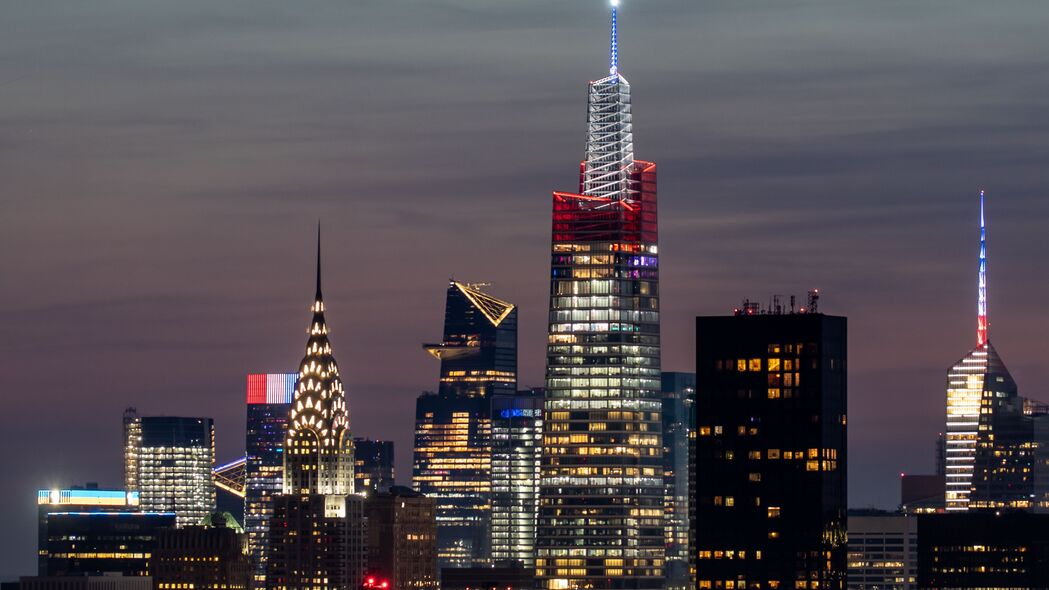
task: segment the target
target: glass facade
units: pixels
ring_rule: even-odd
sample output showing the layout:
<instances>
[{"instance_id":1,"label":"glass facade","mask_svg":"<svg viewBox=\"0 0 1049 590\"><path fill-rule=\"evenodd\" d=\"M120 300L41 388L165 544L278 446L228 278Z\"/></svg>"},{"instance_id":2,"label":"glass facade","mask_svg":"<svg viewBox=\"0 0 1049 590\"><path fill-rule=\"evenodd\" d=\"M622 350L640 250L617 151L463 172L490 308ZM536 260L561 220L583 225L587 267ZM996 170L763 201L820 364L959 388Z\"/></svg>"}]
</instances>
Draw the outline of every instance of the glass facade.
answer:
<instances>
[{"instance_id":1,"label":"glass facade","mask_svg":"<svg viewBox=\"0 0 1049 590\"><path fill-rule=\"evenodd\" d=\"M211 418L171 417L139 417L132 409L124 415L125 449L125 466L134 468L124 471L128 491L139 491L141 508L149 512L175 512L178 526L197 525L215 510L216 498L212 478L212 470L215 463L214 428Z\"/></svg>"},{"instance_id":2,"label":"glass facade","mask_svg":"<svg viewBox=\"0 0 1049 590\"><path fill-rule=\"evenodd\" d=\"M534 567L534 551L538 502L539 467L541 454L542 414L544 391L539 388L519 392L514 395L497 395L492 398L492 459L491 466L492 492L491 547L493 564L502 567L515 566Z\"/></svg>"},{"instance_id":3,"label":"glass facade","mask_svg":"<svg viewBox=\"0 0 1049 590\"><path fill-rule=\"evenodd\" d=\"M846 318L814 313L697 317L697 429L696 538L698 588L844 589L846 584L846 357Z\"/></svg>"},{"instance_id":4,"label":"glass facade","mask_svg":"<svg viewBox=\"0 0 1049 590\"><path fill-rule=\"evenodd\" d=\"M624 588L643 589L664 587L664 483L661 394L656 179L656 164L634 160L630 85L614 66L612 76L589 84L586 152L580 167L579 193L554 192L553 210L550 309L536 558L537 587L550 590Z\"/></svg>"},{"instance_id":5,"label":"glass facade","mask_svg":"<svg viewBox=\"0 0 1049 590\"><path fill-rule=\"evenodd\" d=\"M445 313L444 337L441 343L424 345L424 349L440 361L440 385L437 393L424 393L417 399L412 489L436 500L437 531L439 567L463 567L489 564L491 559L490 535L492 470L491 398L496 395L513 394L516 390L517 344L517 309L513 304L493 298L482 290L483 285L451 281L447 293Z\"/></svg>"},{"instance_id":6,"label":"glass facade","mask_svg":"<svg viewBox=\"0 0 1049 590\"><path fill-rule=\"evenodd\" d=\"M244 523L248 538L248 545L254 569L254 582L259 587L264 587L269 525L269 519L273 516L272 497L281 493L283 480L284 443L291 406L298 376L294 373L280 374L251 374L247 376L245 488L244 505Z\"/></svg>"},{"instance_id":7,"label":"glass facade","mask_svg":"<svg viewBox=\"0 0 1049 590\"><path fill-rule=\"evenodd\" d=\"M389 492L395 481L394 459L395 455L393 441L372 440L363 438L354 438L355 460L355 485L357 494L373 494L379 492Z\"/></svg>"},{"instance_id":8,"label":"glass facade","mask_svg":"<svg viewBox=\"0 0 1049 590\"><path fill-rule=\"evenodd\" d=\"M172 513L125 511L92 511L55 511L46 513L45 535L40 541L40 547L48 554L41 561L39 576L101 576L108 573L120 573L126 576L150 576L150 563L159 531L175 526L176 515Z\"/></svg>"},{"instance_id":9,"label":"glass facade","mask_svg":"<svg viewBox=\"0 0 1049 590\"><path fill-rule=\"evenodd\" d=\"M689 437L691 417L695 402L695 373L663 372L662 377L662 390L664 474L664 499L667 589L683 590L690 587L688 551L689 547L689 508L691 501L689 485Z\"/></svg>"}]
</instances>

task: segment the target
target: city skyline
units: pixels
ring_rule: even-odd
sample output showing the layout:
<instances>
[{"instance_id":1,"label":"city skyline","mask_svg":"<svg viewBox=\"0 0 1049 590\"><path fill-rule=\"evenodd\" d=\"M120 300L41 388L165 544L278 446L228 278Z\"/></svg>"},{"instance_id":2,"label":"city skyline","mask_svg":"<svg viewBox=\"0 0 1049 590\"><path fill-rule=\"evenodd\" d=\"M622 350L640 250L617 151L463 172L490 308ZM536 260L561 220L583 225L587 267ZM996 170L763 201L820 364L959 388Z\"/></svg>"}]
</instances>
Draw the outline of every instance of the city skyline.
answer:
<instances>
[{"instance_id":1,"label":"city skyline","mask_svg":"<svg viewBox=\"0 0 1049 590\"><path fill-rule=\"evenodd\" d=\"M472 26L499 24L508 38L480 36L492 57L465 57L470 47L448 35L464 25L426 8L395 26L389 12L371 6L361 11L409 39L420 21L435 21L422 35L440 57L474 60L505 87L486 94L444 96L451 121L413 118L398 128L388 108L369 124L345 115L423 75L448 78L448 70L413 69L413 51L360 60L338 27L304 15L284 33L296 39L320 26L324 43L290 47L283 81L318 88L319 114L304 116L278 105L285 86L260 81L256 68L273 50L260 48L254 35L277 29L282 10L268 4L254 19L224 13L252 49L244 54L224 44L224 68L262 93L224 141L218 113L193 114L165 101L118 114L126 95L32 68L79 66L125 82L133 77L101 65L101 57L144 45L151 50L129 65L156 67L149 85L128 95L159 98L174 80L212 75L196 50L170 45L172 39L92 38L108 26L88 18L67 43L89 50L69 60L44 52L31 61L0 40L17 67L13 78L0 81L13 100L0 113L14 129L2 196L15 213L0 220L0 275L12 278L0 295L6 355L0 391L37 393L15 399L12 415L48 410L49 423L38 435L15 423L3 433L5 445L32 445L49 459L17 458L2 498L7 506L31 505L32 490L97 480L108 487L120 484L119 411L132 404L145 413L214 417L220 463L243 451L243 376L256 370L287 371L297 360L312 224L324 216L333 339L342 354L354 435L396 440L403 486L412 420L395 412L432 384L435 371L417 346L439 330L440 288L447 276L491 279L505 297L521 305L521 387L542 385L549 188L572 185L563 162L578 158L580 83L602 61L605 13L601 2L557 6L556 16L462 2L454 16ZM637 91L640 153L661 163L664 371L692 371L691 317L727 313L743 298L822 288L824 310L850 317L850 506L893 504L896 471L931 472L935 435L942 426L944 372L971 337L974 197L984 187L994 218L993 310L995 341L1022 391L1043 399L1046 318L1038 304L1049 292L1038 272L1047 247L1037 241L1047 209L1037 175L1046 154L1037 126L1019 130L1017 123L1049 119L1037 97L1047 82L1032 30L1045 19L994 15L975 6L932 22L946 46L940 53L908 27L897 4L879 21L861 8L838 8L810 25L775 34L772 17L724 7L692 9L667 1L643 11L625 3L622 61ZM802 59L852 45L820 29L820 24L857 21L861 16L902 37L903 47L926 50L913 69L862 31L855 53L802 65L763 62L715 29L737 27L756 36L758 52L786 39ZM467 170L433 169L421 150L397 162L419 165L420 182L373 167L426 124L435 132L454 131L455 157L479 164ZM380 93L359 95L322 81L341 67L379 80ZM22 573L32 561L32 542L5 542L0 574ZM871 112L860 115L857 88L829 78L844 74L853 85L862 71L879 83ZM961 48L987 20L992 31L1019 30L1021 34L979 51ZM191 10L167 7L142 23L146 28L185 27ZM528 168L503 166L486 153L508 136ZM12 22L38 32L48 23L39 9L19 7ZM186 151L198 141L226 157L225 164L198 161ZM550 41L562 63L538 65L547 50L527 47L534 34ZM76 111L45 91L87 89ZM47 154L64 165L57 175L21 163ZM414 197L396 206L373 199L384 186ZM828 93L848 107L821 113L810 102ZM932 80L916 84L922 64L952 64ZM473 92L487 87L484 80L452 71L454 81ZM195 102L243 89L186 90ZM272 109L280 114L275 128L246 129ZM524 74L537 85L522 98L508 90ZM346 146L359 142L381 146L374 161ZM43 198L53 193L70 215L53 217ZM292 154L303 169L262 170ZM757 102L756 88L784 100L777 108ZM455 223L464 210L475 216L473 235ZM338 25L353 31L352 16L328 8ZM16 529L32 533L32 522L14 509ZM405 245L386 238L394 225L405 234ZM1005 63L1024 84L994 73ZM918 22L934 18L927 7L916 9ZM961 84L971 76L988 82L975 88ZM79 439L79 456L60 432ZM434 172L446 187L431 195ZM218 44L217 28L198 33ZM104 141L86 149L98 128ZM687 60L672 49L687 42ZM489 182L510 188L493 196Z\"/></svg>"}]
</instances>

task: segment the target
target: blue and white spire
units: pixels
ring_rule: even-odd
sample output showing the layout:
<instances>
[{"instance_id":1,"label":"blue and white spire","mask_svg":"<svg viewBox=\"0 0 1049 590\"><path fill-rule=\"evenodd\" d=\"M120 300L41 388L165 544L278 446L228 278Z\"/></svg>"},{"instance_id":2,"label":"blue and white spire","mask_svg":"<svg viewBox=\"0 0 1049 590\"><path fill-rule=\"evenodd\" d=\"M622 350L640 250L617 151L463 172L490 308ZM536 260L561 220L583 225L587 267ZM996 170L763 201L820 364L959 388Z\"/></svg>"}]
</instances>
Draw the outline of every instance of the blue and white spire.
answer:
<instances>
[{"instance_id":1,"label":"blue and white spire","mask_svg":"<svg viewBox=\"0 0 1049 590\"><path fill-rule=\"evenodd\" d=\"M984 203L985 193L981 189L980 194L980 238L978 284L978 323L977 346L982 347L988 340L987 295L987 263L986 230L984 211Z\"/></svg>"},{"instance_id":2,"label":"blue and white spire","mask_svg":"<svg viewBox=\"0 0 1049 590\"><path fill-rule=\"evenodd\" d=\"M612 13L610 59L610 76L590 83L588 95L588 123L583 185L583 193L589 196L605 197L617 200L631 200L628 185L629 172L634 164L630 84L618 72L618 61L617 8L620 0L611 0Z\"/></svg>"}]
</instances>

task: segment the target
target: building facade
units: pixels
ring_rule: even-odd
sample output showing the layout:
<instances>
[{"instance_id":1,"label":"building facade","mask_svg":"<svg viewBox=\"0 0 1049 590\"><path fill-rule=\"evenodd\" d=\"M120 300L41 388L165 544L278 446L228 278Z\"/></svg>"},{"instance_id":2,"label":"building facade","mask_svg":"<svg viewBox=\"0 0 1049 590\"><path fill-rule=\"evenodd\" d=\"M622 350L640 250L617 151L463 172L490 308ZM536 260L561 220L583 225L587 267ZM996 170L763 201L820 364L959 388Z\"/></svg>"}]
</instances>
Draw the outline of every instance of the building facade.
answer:
<instances>
[{"instance_id":1,"label":"building facade","mask_svg":"<svg viewBox=\"0 0 1049 590\"><path fill-rule=\"evenodd\" d=\"M366 554L365 521L363 499L353 494L354 479L353 470L354 451L345 392L329 338L321 287L321 249L318 229L316 291L305 354L299 366L298 379L290 410L284 447L284 463L281 493L272 497L273 515L270 521L270 539L266 569L266 587L271 590L349 590L359 588L363 582Z\"/></svg>"},{"instance_id":2,"label":"building facade","mask_svg":"<svg viewBox=\"0 0 1049 590\"><path fill-rule=\"evenodd\" d=\"M760 313L747 309L732 317L697 317L697 381L696 406L698 410L696 520L698 588L845 588L846 575L846 319L817 313Z\"/></svg>"},{"instance_id":3,"label":"building facade","mask_svg":"<svg viewBox=\"0 0 1049 590\"><path fill-rule=\"evenodd\" d=\"M368 521L368 560L367 575L376 579L388 580L392 589L436 590L439 586L437 560L436 505L433 498L427 498L407 488L394 486L388 491L371 493L366 501L366 514Z\"/></svg>"},{"instance_id":4,"label":"building facade","mask_svg":"<svg viewBox=\"0 0 1049 590\"><path fill-rule=\"evenodd\" d=\"M973 510L965 512L951 512L944 514L922 514L917 517L918 549L917 587L926 590L943 590L959 588L976 590L1049 588L1049 515L1020 511Z\"/></svg>"},{"instance_id":5,"label":"building facade","mask_svg":"<svg viewBox=\"0 0 1049 590\"><path fill-rule=\"evenodd\" d=\"M534 551L538 502L539 469L542 443L542 416L544 392L541 388L520 391L514 395L496 395L491 398L492 432L492 494L491 547L493 564L500 567L517 566L534 568Z\"/></svg>"},{"instance_id":6,"label":"building facade","mask_svg":"<svg viewBox=\"0 0 1049 590\"><path fill-rule=\"evenodd\" d=\"M412 488L436 500L439 567L460 567L489 564L491 558L490 535L492 471L491 398L497 395L511 395L516 391L517 309L513 304L495 298L483 291L481 285L451 281L447 291L443 341L424 345L424 349L440 361L440 385L437 393L424 393L417 400Z\"/></svg>"},{"instance_id":7,"label":"building facade","mask_svg":"<svg viewBox=\"0 0 1049 590\"><path fill-rule=\"evenodd\" d=\"M89 483L86 488L39 490L37 498L38 512L38 577L50 577L120 575L137 577L150 575L149 560L154 549L158 532L167 527L175 527L175 513L147 513L140 511L139 492L127 492L123 490L101 490Z\"/></svg>"},{"instance_id":8,"label":"building facade","mask_svg":"<svg viewBox=\"0 0 1049 590\"><path fill-rule=\"evenodd\" d=\"M125 482L128 491L139 491L142 510L150 512L175 512L178 526L197 524L216 509L216 496L211 473L215 464L214 427L212 419L196 417L140 416L130 408L124 414L125 449Z\"/></svg>"},{"instance_id":9,"label":"building facade","mask_svg":"<svg viewBox=\"0 0 1049 590\"><path fill-rule=\"evenodd\" d=\"M247 375L246 400L246 442L244 498L244 526L248 536L248 546L254 569L254 582L259 587L264 587L269 528L269 522L273 514L272 497L281 493L283 484L284 444L292 402L298 377L298 373L281 373L277 374L251 374Z\"/></svg>"},{"instance_id":10,"label":"building facade","mask_svg":"<svg viewBox=\"0 0 1049 590\"><path fill-rule=\"evenodd\" d=\"M848 589L853 590L917 590L917 553L918 549L917 522L915 516L875 511L864 511L848 515Z\"/></svg>"},{"instance_id":11,"label":"building facade","mask_svg":"<svg viewBox=\"0 0 1049 590\"><path fill-rule=\"evenodd\" d=\"M630 84L618 70L617 11L613 4L610 75L588 85L586 150L580 169L578 192L554 192L553 199L550 305L536 562L537 587L544 589L656 589L665 587L663 450L660 381L659 279L655 164L634 159Z\"/></svg>"},{"instance_id":12,"label":"building facade","mask_svg":"<svg viewBox=\"0 0 1049 590\"><path fill-rule=\"evenodd\" d=\"M226 526L226 519L219 515L212 515L211 526L192 526L161 531L152 560L151 570L156 590L247 590L252 587L253 569L248 549L247 535Z\"/></svg>"},{"instance_id":13,"label":"building facade","mask_svg":"<svg viewBox=\"0 0 1049 590\"><path fill-rule=\"evenodd\" d=\"M358 494L388 492L395 484L395 454L393 441L373 440L362 438L354 438L355 460L355 489Z\"/></svg>"},{"instance_id":14,"label":"building facade","mask_svg":"<svg viewBox=\"0 0 1049 590\"><path fill-rule=\"evenodd\" d=\"M689 437L691 416L695 403L695 373L663 372L662 377L662 404L664 500L667 587L671 590L684 590L692 587L689 572L689 507L691 500L689 485Z\"/></svg>"},{"instance_id":15,"label":"building facade","mask_svg":"<svg viewBox=\"0 0 1049 590\"><path fill-rule=\"evenodd\" d=\"M1045 406L1019 396L1017 385L989 339L987 312L987 257L984 194L980 193L980 234L976 347L951 367L947 377L945 463L945 505L948 512L962 512L974 508L1049 508L1046 490L1038 488L1039 476L1046 473L1048 467L1036 456L1049 442L1044 436L1045 430L1037 425L1040 420L1044 422L1049 411Z\"/></svg>"}]
</instances>

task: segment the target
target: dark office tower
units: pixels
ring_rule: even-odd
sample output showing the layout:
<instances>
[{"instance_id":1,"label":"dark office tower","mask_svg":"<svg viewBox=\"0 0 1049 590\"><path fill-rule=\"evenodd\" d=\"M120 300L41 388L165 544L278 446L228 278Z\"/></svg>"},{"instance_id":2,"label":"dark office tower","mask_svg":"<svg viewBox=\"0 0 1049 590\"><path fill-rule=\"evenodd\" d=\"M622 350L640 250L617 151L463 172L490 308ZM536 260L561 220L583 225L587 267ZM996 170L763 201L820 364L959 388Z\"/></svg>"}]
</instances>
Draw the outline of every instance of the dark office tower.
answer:
<instances>
[{"instance_id":1,"label":"dark office tower","mask_svg":"<svg viewBox=\"0 0 1049 590\"><path fill-rule=\"evenodd\" d=\"M215 464L214 427L211 418L154 416L140 417L132 407L124 413L125 453L125 483L128 491L139 491L142 510L149 512L176 512L178 526L197 524L215 509L216 499L212 478L212 470Z\"/></svg>"},{"instance_id":2,"label":"dark office tower","mask_svg":"<svg viewBox=\"0 0 1049 590\"><path fill-rule=\"evenodd\" d=\"M662 404L664 500L667 588L673 590L691 588L689 574L689 506L691 498L689 491L689 437L691 417L695 402L695 373L663 372L662 377Z\"/></svg>"},{"instance_id":3,"label":"dark office tower","mask_svg":"<svg viewBox=\"0 0 1049 590\"><path fill-rule=\"evenodd\" d=\"M368 577L377 580L372 584L381 587L381 581L388 581L390 589L437 590L438 584L435 504L434 498L427 498L407 488L394 486L389 491L371 493L366 501L366 513L368 521Z\"/></svg>"},{"instance_id":4,"label":"dark office tower","mask_svg":"<svg viewBox=\"0 0 1049 590\"><path fill-rule=\"evenodd\" d=\"M272 497L281 493L283 482L284 444L291 407L298 375L294 373L284 374L248 374L247 381L246 410L247 414L244 501L244 523L248 538L248 546L254 569L254 584L259 587L264 587L269 528L269 521L273 514Z\"/></svg>"},{"instance_id":5,"label":"dark office tower","mask_svg":"<svg viewBox=\"0 0 1049 590\"><path fill-rule=\"evenodd\" d=\"M534 568L534 551L538 502L538 489L542 436L542 413L544 394L542 387L518 392L514 395L497 395L492 397L492 465L491 470L492 488L491 546L493 563L500 567L516 566Z\"/></svg>"},{"instance_id":6,"label":"dark office tower","mask_svg":"<svg viewBox=\"0 0 1049 590\"><path fill-rule=\"evenodd\" d=\"M546 393L536 557L537 585L543 589L662 589L665 571L658 267L655 164L634 159L630 85L618 70L615 6L613 2L610 76L589 84L585 157L581 164L579 191L553 193L552 257Z\"/></svg>"},{"instance_id":7,"label":"dark office tower","mask_svg":"<svg viewBox=\"0 0 1049 590\"><path fill-rule=\"evenodd\" d=\"M378 492L388 492L395 482L394 458L394 441L371 440L364 438L354 438L355 460L355 488L357 494L372 494Z\"/></svg>"},{"instance_id":8,"label":"dark office tower","mask_svg":"<svg viewBox=\"0 0 1049 590\"><path fill-rule=\"evenodd\" d=\"M846 581L846 319L812 312L784 313L779 308L763 311L747 306L732 317L697 317L697 508L696 515L698 588L843 589Z\"/></svg>"},{"instance_id":9,"label":"dark office tower","mask_svg":"<svg viewBox=\"0 0 1049 590\"><path fill-rule=\"evenodd\" d=\"M976 346L949 370L947 382L946 433L946 483L945 500L947 512L964 511L972 508L1031 507L1034 490L1034 415L1046 412L1018 395L1017 386L989 339L987 315L987 271L986 229L983 209L984 193L980 193L980 242L978 272L978 310Z\"/></svg>"},{"instance_id":10,"label":"dark office tower","mask_svg":"<svg viewBox=\"0 0 1049 590\"><path fill-rule=\"evenodd\" d=\"M348 414L343 387L328 335L321 289L321 261L320 236L318 231L316 292L305 355L299 366L298 379L290 410L284 449L283 483L281 493L272 497L273 513L270 523L270 542L266 568L266 587L272 590L356 590L362 583L366 557L365 522L362 498L353 494L353 443L348 423Z\"/></svg>"},{"instance_id":11,"label":"dark office tower","mask_svg":"<svg viewBox=\"0 0 1049 590\"><path fill-rule=\"evenodd\" d=\"M439 567L462 567L488 564L490 560L491 474L491 398L495 395L514 394L516 386L517 310L513 304L496 299L481 290L482 285L451 281L447 293L443 341L438 344L426 344L423 348L441 361L438 393L424 393L417 399L413 478L412 489L436 500Z\"/></svg>"},{"instance_id":12,"label":"dark office tower","mask_svg":"<svg viewBox=\"0 0 1049 590\"><path fill-rule=\"evenodd\" d=\"M99 576L105 573L121 573L127 576L149 576L148 558L155 545L157 531L163 527L175 527L175 513L144 514L139 507L139 492L127 492L123 490L100 490L92 483L85 488L38 490L38 576Z\"/></svg>"},{"instance_id":13,"label":"dark office tower","mask_svg":"<svg viewBox=\"0 0 1049 590\"><path fill-rule=\"evenodd\" d=\"M973 510L967 513L925 514L917 516L917 588L932 590L963 589L1049 589L1049 515L1020 511Z\"/></svg>"},{"instance_id":14,"label":"dark office tower","mask_svg":"<svg viewBox=\"0 0 1049 590\"><path fill-rule=\"evenodd\" d=\"M156 590L246 590L251 587L253 568L247 550L247 540L246 535L228 527L225 518L217 514L211 517L211 526L195 526L161 531L151 561L151 570Z\"/></svg>"}]
</instances>

